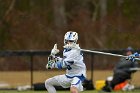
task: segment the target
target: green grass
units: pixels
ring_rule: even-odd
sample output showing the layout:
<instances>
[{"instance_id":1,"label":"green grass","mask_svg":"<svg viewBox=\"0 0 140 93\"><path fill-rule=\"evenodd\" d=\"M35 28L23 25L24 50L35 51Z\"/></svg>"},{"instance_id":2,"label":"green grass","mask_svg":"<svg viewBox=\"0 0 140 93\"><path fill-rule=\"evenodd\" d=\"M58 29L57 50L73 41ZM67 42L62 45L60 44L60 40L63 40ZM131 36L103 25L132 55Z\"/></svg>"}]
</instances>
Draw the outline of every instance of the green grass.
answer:
<instances>
[{"instance_id":1,"label":"green grass","mask_svg":"<svg viewBox=\"0 0 140 93\"><path fill-rule=\"evenodd\" d=\"M0 90L0 93L49 93L46 91L21 91L11 90L13 91L9 90ZM140 93L140 90L136 90L134 91L129 91L125 92L127 91L124 92L120 91L121 92L116 91L118 92L110 92L113 93ZM91 91L84 91L80 93L98 93L98 91L93 90ZM57 91L57 93L71 93L68 91Z\"/></svg>"}]
</instances>

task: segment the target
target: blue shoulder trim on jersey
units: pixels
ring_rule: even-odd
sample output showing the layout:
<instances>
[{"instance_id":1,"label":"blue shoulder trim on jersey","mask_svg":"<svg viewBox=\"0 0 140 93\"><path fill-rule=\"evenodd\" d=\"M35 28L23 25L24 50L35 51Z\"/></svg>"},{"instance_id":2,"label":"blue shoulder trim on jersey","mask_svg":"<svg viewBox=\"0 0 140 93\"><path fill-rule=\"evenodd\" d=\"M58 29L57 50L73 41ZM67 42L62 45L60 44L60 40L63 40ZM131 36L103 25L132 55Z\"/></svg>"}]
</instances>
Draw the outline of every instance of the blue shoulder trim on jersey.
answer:
<instances>
[{"instance_id":1,"label":"blue shoulder trim on jersey","mask_svg":"<svg viewBox=\"0 0 140 93\"><path fill-rule=\"evenodd\" d=\"M56 62L58 69L62 69L62 63L60 62Z\"/></svg>"},{"instance_id":2,"label":"blue shoulder trim on jersey","mask_svg":"<svg viewBox=\"0 0 140 93\"><path fill-rule=\"evenodd\" d=\"M72 49L68 48L64 48L64 52L63 50L64 53L70 51Z\"/></svg>"},{"instance_id":3,"label":"blue shoulder trim on jersey","mask_svg":"<svg viewBox=\"0 0 140 93\"><path fill-rule=\"evenodd\" d=\"M73 85L76 85L80 83L80 80L77 80L79 81L75 84L71 84Z\"/></svg>"}]
</instances>

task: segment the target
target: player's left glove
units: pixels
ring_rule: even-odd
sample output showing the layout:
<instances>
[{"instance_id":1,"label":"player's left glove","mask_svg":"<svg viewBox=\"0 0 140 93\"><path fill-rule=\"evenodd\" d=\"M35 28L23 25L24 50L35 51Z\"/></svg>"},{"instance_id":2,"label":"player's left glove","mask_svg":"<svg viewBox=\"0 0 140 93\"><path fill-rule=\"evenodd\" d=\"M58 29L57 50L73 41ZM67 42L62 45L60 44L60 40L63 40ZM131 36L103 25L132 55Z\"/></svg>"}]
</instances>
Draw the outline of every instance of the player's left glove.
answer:
<instances>
[{"instance_id":1,"label":"player's left glove","mask_svg":"<svg viewBox=\"0 0 140 93\"><path fill-rule=\"evenodd\" d=\"M129 61L135 62L135 58L140 56L139 55L137 52L133 54L128 56L126 59L127 60L131 60Z\"/></svg>"}]
</instances>

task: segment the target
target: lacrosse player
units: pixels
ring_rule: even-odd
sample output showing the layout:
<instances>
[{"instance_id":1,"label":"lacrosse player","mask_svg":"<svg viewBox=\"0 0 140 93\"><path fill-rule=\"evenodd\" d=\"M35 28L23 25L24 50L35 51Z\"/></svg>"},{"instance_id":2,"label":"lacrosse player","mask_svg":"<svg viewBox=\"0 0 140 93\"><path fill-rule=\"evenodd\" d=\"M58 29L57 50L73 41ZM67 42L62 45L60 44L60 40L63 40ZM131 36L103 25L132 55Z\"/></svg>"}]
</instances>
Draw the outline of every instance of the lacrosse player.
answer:
<instances>
[{"instance_id":1,"label":"lacrosse player","mask_svg":"<svg viewBox=\"0 0 140 93\"><path fill-rule=\"evenodd\" d=\"M60 75L55 76L46 80L45 82L45 86L49 93L56 93L56 90L54 86L62 86L64 88L70 88L70 92L73 93L77 93L81 91L83 91L82 81L84 81L86 77L86 67L84 62L83 61L83 55L80 50L79 44L77 44L78 36L78 34L76 32L70 31L66 33L64 37L64 43L63 58L62 58L55 56L59 51L57 48L57 45L55 44L53 49L51 50L51 54L48 58L48 64L46 66L47 69L57 68L60 69L65 68L66 70L66 74Z\"/></svg>"},{"instance_id":2,"label":"lacrosse player","mask_svg":"<svg viewBox=\"0 0 140 93\"><path fill-rule=\"evenodd\" d=\"M131 68L137 68L138 66L138 65L137 61L134 60L134 56L139 55L136 53L133 54L133 49L130 47L129 46L126 50L126 56L128 56L128 58L122 58L121 57L120 62L118 62L115 66L113 73L113 78L112 80L108 82L109 81L106 81L106 85L101 89L106 92L111 92L111 89L112 91L115 87L117 85L123 82L128 81L128 83L131 78L131 75L135 72L137 71L135 70L131 70Z\"/></svg>"}]
</instances>

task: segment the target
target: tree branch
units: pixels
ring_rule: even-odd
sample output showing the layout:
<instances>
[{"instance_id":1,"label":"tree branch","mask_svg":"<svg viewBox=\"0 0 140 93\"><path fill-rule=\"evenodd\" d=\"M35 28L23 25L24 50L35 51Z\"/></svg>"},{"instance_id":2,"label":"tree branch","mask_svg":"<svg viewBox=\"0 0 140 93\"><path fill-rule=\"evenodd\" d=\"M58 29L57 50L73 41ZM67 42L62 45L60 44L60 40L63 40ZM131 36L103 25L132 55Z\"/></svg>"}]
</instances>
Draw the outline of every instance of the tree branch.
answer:
<instances>
[{"instance_id":1,"label":"tree branch","mask_svg":"<svg viewBox=\"0 0 140 93\"><path fill-rule=\"evenodd\" d=\"M15 4L16 0L12 0L9 6L9 7L5 13L4 18L5 19L10 12L10 10L11 12Z\"/></svg>"}]
</instances>

